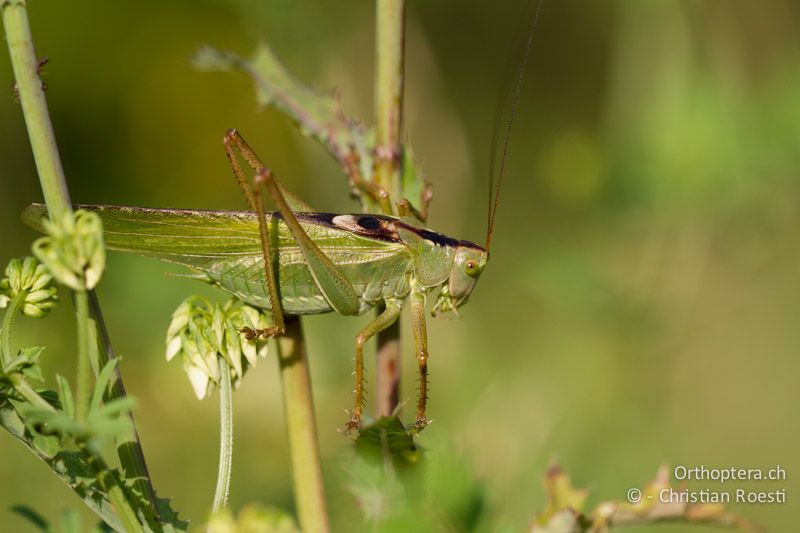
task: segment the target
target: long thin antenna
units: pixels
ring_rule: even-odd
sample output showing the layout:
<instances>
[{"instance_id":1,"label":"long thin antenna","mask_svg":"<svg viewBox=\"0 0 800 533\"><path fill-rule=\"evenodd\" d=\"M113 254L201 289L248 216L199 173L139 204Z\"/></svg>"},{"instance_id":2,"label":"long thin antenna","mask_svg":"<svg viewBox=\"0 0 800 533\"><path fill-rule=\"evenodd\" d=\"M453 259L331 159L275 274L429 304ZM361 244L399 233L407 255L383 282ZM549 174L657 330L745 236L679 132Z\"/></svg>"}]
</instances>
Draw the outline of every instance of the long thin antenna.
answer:
<instances>
[{"instance_id":1,"label":"long thin antenna","mask_svg":"<svg viewBox=\"0 0 800 533\"><path fill-rule=\"evenodd\" d=\"M499 203L499 196L510 147L511 135L527 67L534 34L544 0L539 0L537 7L531 22L528 37L517 78L510 110L509 120L506 126L505 135L499 167L496 188L492 190L494 166L494 162L491 163L489 186L489 200L491 207L488 213L486 251L488 256L490 252L494 228L496 213Z\"/></svg>"}]
</instances>

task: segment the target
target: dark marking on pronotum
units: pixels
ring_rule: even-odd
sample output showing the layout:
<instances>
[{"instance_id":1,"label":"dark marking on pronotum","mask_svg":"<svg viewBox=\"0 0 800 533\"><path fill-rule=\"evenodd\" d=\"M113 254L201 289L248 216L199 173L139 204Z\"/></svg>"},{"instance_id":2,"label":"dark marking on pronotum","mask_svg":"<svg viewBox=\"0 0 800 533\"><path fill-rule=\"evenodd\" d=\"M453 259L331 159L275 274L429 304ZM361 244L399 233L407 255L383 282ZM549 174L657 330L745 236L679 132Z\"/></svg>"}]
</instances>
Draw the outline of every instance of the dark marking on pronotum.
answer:
<instances>
[{"instance_id":1,"label":"dark marking on pronotum","mask_svg":"<svg viewBox=\"0 0 800 533\"><path fill-rule=\"evenodd\" d=\"M381 223L378 219L373 216L360 216L357 220L357 224L362 228L368 230L376 230L381 228Z\"/></svg>"},{"instance_id":2,"label":"dark marking on pronotum","mask_svg":"<svg viewBox=\"0 0 800 533\"><path fill-rule=\"evenodd\" d=\"M457 247L459 244L459 240L451 238L446 236L429 230L423 229L416 229L416 231L420 237L431 241L435 244L440 246L453 247Z\"/></svg>"}]
</instances>

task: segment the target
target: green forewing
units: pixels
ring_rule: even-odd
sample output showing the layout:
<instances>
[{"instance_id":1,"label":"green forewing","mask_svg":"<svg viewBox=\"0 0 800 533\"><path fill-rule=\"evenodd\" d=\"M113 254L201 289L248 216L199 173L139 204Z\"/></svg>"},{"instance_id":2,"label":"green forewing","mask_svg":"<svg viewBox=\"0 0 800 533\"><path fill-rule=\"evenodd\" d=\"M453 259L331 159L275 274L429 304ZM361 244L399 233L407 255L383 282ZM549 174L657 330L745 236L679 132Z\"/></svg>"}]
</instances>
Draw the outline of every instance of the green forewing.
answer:
<instances>
[{"instance_id":1,"label":"green forewing","mask_svg":"<svg viewBox=\"0 0 800 533\"><path fill-rule=\"evenodd\" d=\"M264 277L263 259L256 215L248 211L215 211L141 208L112 206L79 206L97 212L103 221L105 242L109 249L152 257L186 266L205 275L208 280L250 304L264 308L270 308ZM354 287L359 296L362 312L387 297L395 296L402 297L408 292L408 275L411 269L412 259L406 246L401 242L372 235L359 234L350 228L338 227L335 222L336 216L323 213L295 213L304 230L325 255L329 257ZM308 314L332 311L310 273L299 248L279 215L266 213L267 223L278 263L280 296L284 311L290 314ZM22 218L31 226L41 230L41 218L47 215L45 206L37 204L27 207Z\"/></svg>"}]
</instances>

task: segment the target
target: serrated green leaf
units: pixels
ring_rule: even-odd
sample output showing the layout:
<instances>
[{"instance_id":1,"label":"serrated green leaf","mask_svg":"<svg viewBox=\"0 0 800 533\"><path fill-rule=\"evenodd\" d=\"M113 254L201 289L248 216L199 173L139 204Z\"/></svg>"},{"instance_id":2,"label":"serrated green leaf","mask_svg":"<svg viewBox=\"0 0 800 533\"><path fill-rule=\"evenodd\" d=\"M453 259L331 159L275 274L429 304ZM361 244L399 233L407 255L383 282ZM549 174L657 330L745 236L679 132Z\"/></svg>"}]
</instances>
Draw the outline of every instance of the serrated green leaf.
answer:
<instances>
[{"instance_id":1,"label":"serrated green leaf","mask_svg":"<svg viewBox=\"0 0 800 533\"><path fill-rule=\"evenodd\" d=\"M410 145L406 143L403 149L400 175L401 197L407 199L418 212L422 212L425 205L430 199L431 191L430 183L426 179L420 170L415 159Z\"/></svg>"},{"instance_id":2,"label":"serrated green leaf","mask_svg":"<svg viewBox=\"0 0 800 533\"><path fill-rule=\"evenodd\" d=\"M414 464L420 459L420 451L414 440L415 431L404 426L397 416L381 418L368 425L363 426L356 441L356 449L359 454L376 455L382 458L386 452L399 464Z\"/></svg>"},{"instance_id":3,"label":"serrated green leaf","mask_svg":"<svg viewBox=\"0 0 800 533\"><path fill-rule=\"evenodd\" d=\"M44 378L41 368L38 364L34 364L30 365L27 365L21 369L25 376L31 379L36 381L43 382Z\"/></svg>"},{"instance_id":4,"label":"serrated green leaf","mask_svg":"<svg viewBox=\"0 0 800 533\"><path fill-rule=\"evenodd\" d=\"M89 413L90 414L97 411L100 407L104 396L110 387L111 380L115 376L114 372L119 361L118 357L110 359L99 373L97 377L90 402Z\"/></svg>"},{"instance_id":5,"label":"serrated green leaf","mask_svg":"<svg viewBox=\"0 0 800 533\"><path fill-rule=\"evenodd\" d=\"M302 132L320 142L339 163L349 177L369 179L372 172L372 150L374 143L369 140L371 134L357 121L347 116L342 110L339 101L334 95L317 92L294 77L278 59L266 43L260 43L249 60L234 54L207 48L200 50L195 56L195 65L202 69L227 71L238 70L248 75L254 81L257 101L261 106L274 105L298 124Z\"/></svg>"},{"instance_id":6,"label":"serrated green leaf","mask_svg":"<svg viewBox=\"0 0 800 533\"><path fill-rule=\"evenodd\" d=\"M38 363L38 360L45 348L43 347L26 347L28 348L21 349L19 353L26 358L29 362L34 363Z\"/></svg>"},{"instance_id":7,"label":"serrated green leaf","mask_svg":"<svg viewBox=\"0 0 800 533\"><path fill-rule=\"evenodd\" d=\"M117 417L130 411L134 408L137 402L133 397L123 397L122 398L118 398L104 404L94 411L95 415L98 417Z\"/></svg>"}]
</instances>

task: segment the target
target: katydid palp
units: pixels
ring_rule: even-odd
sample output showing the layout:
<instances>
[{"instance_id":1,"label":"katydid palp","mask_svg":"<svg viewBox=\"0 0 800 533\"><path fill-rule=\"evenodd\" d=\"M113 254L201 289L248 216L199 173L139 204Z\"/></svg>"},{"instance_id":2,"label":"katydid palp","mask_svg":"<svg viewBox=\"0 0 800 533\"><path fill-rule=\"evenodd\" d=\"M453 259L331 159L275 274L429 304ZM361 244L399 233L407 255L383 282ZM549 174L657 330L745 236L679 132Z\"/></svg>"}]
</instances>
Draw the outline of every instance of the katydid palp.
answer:
<instances>
[{"instance_id":1,"label":"katydid palp","mask_svg":"<svg viewBox=\"0 0 800 533\"><path fill-rule=\"evenodd\" d=\"M503 144L493 202L491 183L486 246L456 239L428 230L406 199L396 202L398 216L367 214L334 214L315 211L284 189L235 129L228 132L224 139L225 152L250 207L250 211L193 210L110 206L76 206L96 212L103 221L105 242L109 249L152 257L192 268L198 278L212 283L250 305L272 311L273 326L260 330L245 328L240 332L250 339L278 336L285 332L284 314L301 315L334 312L344 315L359 315L382 304L385 309L356 335L354 406L346 429L359 429L364 405L363 348L366 341L392 325L399 318L405 299L410 300L412 328L419 371L419 384L415 428L422 429L426 424L428 346L425 313L427 296L436 295L432 315L455 311L467 302L488 261L499 195L516 107L532 41L537 9L524 53ZM355 184L363 193L368 194L387 211L393 210L387 192L371 183ZM44 205L34 203L23 212L23 221L40 230L42 218L48 214ZM266 190L279 211L265 212L261 190ZM247 178L236 155L240 155L255 171L252 185Z\"/></svg>"}]
</instances>

